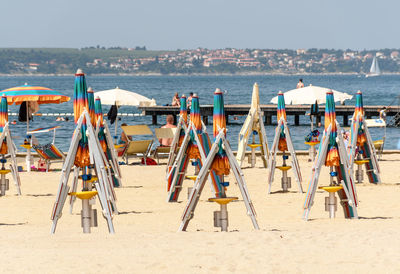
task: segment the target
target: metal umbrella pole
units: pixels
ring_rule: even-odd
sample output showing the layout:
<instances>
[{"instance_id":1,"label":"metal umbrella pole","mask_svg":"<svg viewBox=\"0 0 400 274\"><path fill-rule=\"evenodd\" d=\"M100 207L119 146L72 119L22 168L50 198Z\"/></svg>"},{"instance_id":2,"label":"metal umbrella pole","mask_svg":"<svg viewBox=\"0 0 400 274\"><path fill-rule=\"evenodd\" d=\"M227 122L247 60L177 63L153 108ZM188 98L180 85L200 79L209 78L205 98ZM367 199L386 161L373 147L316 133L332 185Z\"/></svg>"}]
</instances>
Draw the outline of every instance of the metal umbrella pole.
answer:
<instances>
[{"instance_id":1,"label":"metal umbrella pole","mask_svg":"<svg viewBox=\"0 0 400 274\"><path fill-rule=\"evenodd\" d=\"M27 172L30 172L31 170L31 166L33 163L31 155L31 152L32 140L30 135L28 135L29 129L29 103L30 102L26 101L26 107L27 125L27 140L29 144L28 145L27 149L26 164Z\"/></svg>"},{"instance_id":2,"label":"metal umbrella pole","mask_svg":"<svg viewBox=\"0 0 400 274\"><path fill-rule=\"evenodd\" d=\"M118 106L115 102L115 105L117 109L117 116L115 122L115 133L114 135L115 145L117 145L118 139L117 134L118 118Z\"/></svg>"}]
</instances>

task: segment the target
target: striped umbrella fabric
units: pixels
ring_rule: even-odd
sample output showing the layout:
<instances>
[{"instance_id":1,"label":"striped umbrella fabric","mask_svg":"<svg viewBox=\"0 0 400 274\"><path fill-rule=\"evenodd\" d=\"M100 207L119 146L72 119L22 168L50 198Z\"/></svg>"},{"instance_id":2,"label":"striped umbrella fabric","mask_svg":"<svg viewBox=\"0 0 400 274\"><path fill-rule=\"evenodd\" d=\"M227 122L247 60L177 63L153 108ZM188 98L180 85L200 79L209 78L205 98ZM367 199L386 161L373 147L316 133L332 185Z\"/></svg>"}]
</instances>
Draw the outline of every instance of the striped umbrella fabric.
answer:
<instances>
[{"instance_id":1,"label":"striped umbrella fabric","mask_svg":"<svg viewBox=\"0 0 400 274\"><path fill-rule=\"evenodd\" d=\"M184 95L182 95L180 99L180 117L182 117L186 125L187 125L187 118L188 120L187 111L187 105L186 96ZM182 143L185 135L185 131L182 129L180 132L180 138L179 136L178 146L181 146Z\"/></svg>"},{"instance_id":2,"label":"striped umbrella fabric","mask_svg":"<svg viewBox=\"0 0 400 274\"><path fill-rule=\"evenodd\" d=\"M87 91L88 97L88 107L89 117L90 115L92 125L95 127L96 123L97 119L96 121L95 106L94 93L91 87L89 87Z\"/></svg>"},{"instance_id":3,"label":"striped umbrella fabric","mask_svg":"<svg viewBox=\"0 0 400 274\"><path fill-rule=\"evenodd\" d=\"M363 103L362 92L358 91L356 95L356 100L355 111L353 117L353 121L358 124L357 143L357 147L363 147L363 146L366 141L366 137L364 129L362 125L362 123L364 115ZM352 135L356 133L352 130L350 140Z\"/></svg>"},{"instance_id":4,"label":"striped umbrella fabric","mask_svg":"<svg viewBox=\"0 0 400 274\"><path fill-rule=\"evenodd\" d=\"M190 118L191 124L192 122L195 127L197 132L199 135L202 131L202 125L201 121L200 108L199 99L197 95L193 95L191 105Z\"/></svg>"},{"instance_id":5,"label":"striped umbrella fabric","mask_svg":"<svg viewBox=\"0 0 400 274\"><path fill-rule=\"evenodd\" d=\"M95 114L96 118L95 123L96 126L99 120L100 120L99 124L98 137L99 141L104 152L107 153L107 147L105 135L104 130L105 130L104 125L103 115L101 101L99 97L97 97L95 101Z\"/></svg>"},{"instance_id":6,"label":"striped umbrella fabric","mask_svg":"<svg viewBox=\"0 0 400 274\"><path fill-rule=\"evenodd\" d=\"M7 96L7 100L9 105L14 104L19 105L25 101L34 101L40 104L56 103L57 104L66 102L70 100L70 97L64 95L59 92L49 88L38 86L33 86L27 84L15 87L0 91Z\"/></svg>"},{"instance_id":7,"label":"striped umbrella fabric","mask_svg":"<svg viewBox=\"0 0 400 274\"><path fill-rule=\"evenodd\" d=\"M187 152L190 159L201 159L201 156L198 148L198 144L196 143L195 134L201 134L202 132L202 128L200 112L199 99L197 95L193 95L192 100L190 114L190 120L191 124L193 124L195 128L195 132L194 133L192 129L190 132L190 143L188 147L188 152Z\"/></svg>"},{"instance_id":8,"label":"striped umbrella fabric","mask_svg":"<svg viewBox=\"0 0 400 274\"><path fill-rule=\"evenodd\" d=\"M218 134L220 129L224 129L225 136L226 134L226 119L224 109L224 105L223 94L220 89L216 89L214 93L214 97L213 120L213 130L214 140ZM230 171L230 167L228 159L222 145L222 139L219 144L219 149L217 154L214 160L211 168L215 171L217 175L228 175Z\"/></svg>"},{"instance_id":9,"label":"striped umbrella fabric","mask_svg":"<svg viewBox=\"0 0 400 274\"><path fill-rule=\"evenodd\" d=\"M88 102L87 86L86 83L85 74L79 69L75 75L74 98L73 100L74 116L75 125L85 109L87 110L89 109ZM90 160L88 144L88 139L86 135L87 123L86 119L83 119L81 130L81 138L79 142L74 164L79 167L85 167L90 165Z\"/></svg>"},{"instance_id":10,"label":"striped umbrella fabric","mask_svg":"<svg viewBox=\"0 0 400 274\"><path fill-rule=\"evenodd\" d=\"M278 122L282 119L285 121L287 121L286 115L285 104L284 96L281 90L278 94L277 114L277 118ZM284 130L284 125L282 124L280 129L279 138L278 149L281 151L286 151L288 150L287 145L286 138Z\"/></svg>"},{"instance_id":11,"label":"striped umbrella fabric","mask_svg":"<svg viewBox=\"0 0 400 274\"><path fill-rule=\"evenodd\" d=\"M325 120L325 131L327 131L328 127L331 126L331 132L329 136L329 140L328 151L325 163L326 166L339 166L340 162L339 159L338 148L336 140L337 134L336 120L335 105L333 93L332 91L328 91L326 94Z\"/></svg>"},{"instance_id":12,"label":"striped umbrella fabric","mask_svg":"<svg viewBox=\"0 0 400 274\"><path fill-rule=\"evenodd\" d=\"M180 99L180 115L184 120L187 125L187 100L185 95L182 95Z\"/></svg>"},{"instance_id":13,"label":"striped umbrella fabric","mask_svg":"<svg viewBox=\"0 0 400 274\"><path fill-rule=\"evenodd\" d=\"M5 126L8 121L8 109L7 98L4 94L1 98L0 107L0 133L2 133ZM5 137L4 139L0 149L0 154L7 154L8 150L8 149Z\"/></svg>"}]
</instances>

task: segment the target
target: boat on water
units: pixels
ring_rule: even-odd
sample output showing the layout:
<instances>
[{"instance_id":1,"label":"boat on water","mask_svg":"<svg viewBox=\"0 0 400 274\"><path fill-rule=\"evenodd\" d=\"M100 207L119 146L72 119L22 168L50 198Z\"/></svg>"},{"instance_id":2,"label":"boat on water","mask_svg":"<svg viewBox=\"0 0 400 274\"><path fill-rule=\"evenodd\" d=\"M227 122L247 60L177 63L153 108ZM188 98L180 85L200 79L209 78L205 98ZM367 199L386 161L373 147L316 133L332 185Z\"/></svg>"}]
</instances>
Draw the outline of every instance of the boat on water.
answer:
<instances>
[{"instance_id":1,"label":"boat on water","mask_svg":"<svg viewBox=\"0 0 400 274\"><path fill-rule=\"evenodd\" d=\"M374 55L373 60L370 68L370 72L364 77L372 77L381 75L381 73L378 62L377 58Z\"/></svg>"}]
</instances>

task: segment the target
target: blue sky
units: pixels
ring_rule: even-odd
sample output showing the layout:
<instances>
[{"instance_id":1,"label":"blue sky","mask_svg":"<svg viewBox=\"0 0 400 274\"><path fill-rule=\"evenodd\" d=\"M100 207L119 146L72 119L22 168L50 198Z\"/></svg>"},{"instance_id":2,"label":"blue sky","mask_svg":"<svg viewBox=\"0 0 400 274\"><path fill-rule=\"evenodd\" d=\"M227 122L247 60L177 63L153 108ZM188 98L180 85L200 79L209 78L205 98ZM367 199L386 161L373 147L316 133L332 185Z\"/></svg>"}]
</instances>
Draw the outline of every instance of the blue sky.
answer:
<instances>
[{"instance_id":1,"label":"blue sky","mask_svg":"<svg viewBox=\"0 0 400 274\"><path fill-rule=\"evenodd\" d=\"M354 0L306 0L302 1L286 0L197 0L169 0L165 1L145 0L140 1L132 0L15 0L0 2L0 47L51 47L124 46L129 47L146 45L148 49L184 49L201 47L212 48L234 47L239 48L326 48L355 49L400 48L399 16L400 2L395 0L366 1Z\"/></svg>"}]
</instances>

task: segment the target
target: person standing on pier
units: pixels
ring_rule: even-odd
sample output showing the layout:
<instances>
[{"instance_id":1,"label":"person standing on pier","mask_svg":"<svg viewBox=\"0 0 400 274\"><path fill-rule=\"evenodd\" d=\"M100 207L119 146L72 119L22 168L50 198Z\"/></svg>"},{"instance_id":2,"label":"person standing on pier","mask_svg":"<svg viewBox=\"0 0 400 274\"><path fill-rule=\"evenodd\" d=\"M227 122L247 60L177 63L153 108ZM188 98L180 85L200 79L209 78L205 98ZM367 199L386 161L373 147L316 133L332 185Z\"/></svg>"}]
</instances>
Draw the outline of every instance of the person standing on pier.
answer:
<instances>
[{"instance_id":1,"label":"person standing on pier","mask_svg":"<svg viewBox=\"0 0 400 274\"><path fill-rule=\"evenodd\" d=\"M296 88L298 89L299 88L303 88L304 86L303 79L299 79L299 83L298 81Z\"/></svg>"},{"instance_id":2,"label":"person standing on pier","mask_svg":"<svg viewBox=\"0 0 400 274\"><path fill-rule=\"evenodd\" d=\"M379 118L386 122L386 116L387 116L386 112L387 112L389 108L383 107L379 112Z\"/></svg>"}]
</instances>

